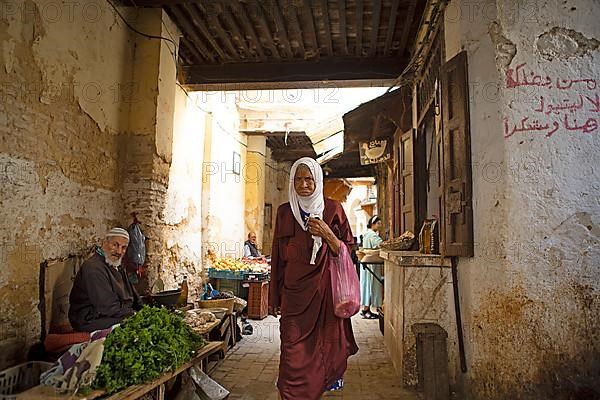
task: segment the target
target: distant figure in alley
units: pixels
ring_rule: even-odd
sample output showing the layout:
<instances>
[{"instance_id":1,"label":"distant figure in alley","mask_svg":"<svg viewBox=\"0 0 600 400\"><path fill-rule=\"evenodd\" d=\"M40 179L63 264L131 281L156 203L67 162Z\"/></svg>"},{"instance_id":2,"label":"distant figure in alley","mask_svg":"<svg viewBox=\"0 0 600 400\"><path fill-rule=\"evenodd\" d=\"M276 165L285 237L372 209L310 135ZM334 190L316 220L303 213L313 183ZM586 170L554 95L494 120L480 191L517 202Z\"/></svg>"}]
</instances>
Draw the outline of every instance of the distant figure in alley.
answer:
<instances>
[{"instance_id":1,"label":"distant figure in alley","mask_svg":"<svg viewBox=\"0 0 600 400\"><path fill-rule=\"evenodd\" d=\"M252 231L248 233L248 240L245 241L244 246L243 253L243 257L248 257L257 258L261 257L261 254L257 247L256 243L257 237L255 232Z\"/></svg>"},{"instance_id":2,"label":"distant figure in alley","mask_svg":"<svg viewBox=\"0 0 600 400\"><path fill-rule=\"evenodd\" d=\"M362 307L361 314L364 319L376 319L378 318L371 310L371 306L377 310L382 307L383 295L383 286L379 280L383 278L383 265L379 264L366 264L367 270L364 265L360 271L361 295L361 303ZM368 229L363 238L363 249L378 249L383 239L379 235L382 223L380 218L375 215L370 218L367 224Z\"/></svg>"}]
</instances>

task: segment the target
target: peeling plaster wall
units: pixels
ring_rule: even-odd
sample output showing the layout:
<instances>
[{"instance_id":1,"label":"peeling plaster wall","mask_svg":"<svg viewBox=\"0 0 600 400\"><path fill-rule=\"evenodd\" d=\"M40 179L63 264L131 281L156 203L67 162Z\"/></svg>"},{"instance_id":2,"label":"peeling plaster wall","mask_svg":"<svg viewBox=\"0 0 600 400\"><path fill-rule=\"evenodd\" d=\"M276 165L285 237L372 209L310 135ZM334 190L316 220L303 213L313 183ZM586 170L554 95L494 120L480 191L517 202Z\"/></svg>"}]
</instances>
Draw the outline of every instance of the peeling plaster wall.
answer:
<instances>
[{"instance_id":1,"label":"peeling plaster wall","mask_svg":"<svg viewBox=\"0 0 600 400\"><path fill-rule=\"evenodd\" d=\"M247 171L246 167L246 135L239 133L239 116L236 106L235 97L231 95L213 94L199 92L194 94L201 107L210 113L206 121L206 133L203 172L202 247L204 256L209 248L219 256L241 257L245 238L245 183ZM233 173L233 156L234 152L240 156L239 175Z\"/></svg>"},{"instance_id":2,"label":"peeling plaster wall","mask_svg":"<svg viewBox=\"0 0 600 400\"><path fill-rule=\"evenodd\" d=\"M473 171L475 258L459 260L459 276L468 368L467 374L458 373L467 399L556 399L597 398L600 394L600 279L600 203L600 186L596 177L600 159L599 101L597 84L600 80L599 50L600 26L600 4L596 1L507 1L463 2L453 0L445 17L447 59L461 49L468 50Z\"/></svg>"},{"instance_id":3,"label":"peeling plaster wall","mask_svg":"<svg viewBox=\"0 0 600 400\"><path fill-rule=\"evenodd\" d=\"M205 127L206 113L196 106L192 98L188 98L182 89L177 88L174 106L174 120L172 154L172 161L169 173L169 182L165 207L162 216L166 227L163 233L167 249L171 259L170 263L162 266L160 273L166 288L175 288L182 280L184 275L188 277L189 294L192 298L198 293L202 283L202 256L201 252L202 234L202 216L201 212L202 192L202 173L205 133Z\"/></svg>"},{"instance_id":4,"label":"peeling plaster wall","mask_svg":"<svg viewBox=\"0 0 600 400\"><path fill-rule=\"evenodd\" d=\"M16 363L26 355L23 350L39 340L40 331L39 298L39 267L43 261L86 251L110 226L120 223L123 211L121 187L123 166L121 160L126 125L125 112L118 101L119 89L130 81L133 44L129 31L118 24L109 4L101 0L89 0L84 4L73 2L49 2L39 1L7 2L2 4L0 20L0 174L3 189L0 193L0 219L4 222L0 228L0 258L3 266L0 278L0 346L5 363ZM2 340L16 336L18 345L4 348ZM15 357L6 354L17 351Z\"/></svg>"}]
</instances>

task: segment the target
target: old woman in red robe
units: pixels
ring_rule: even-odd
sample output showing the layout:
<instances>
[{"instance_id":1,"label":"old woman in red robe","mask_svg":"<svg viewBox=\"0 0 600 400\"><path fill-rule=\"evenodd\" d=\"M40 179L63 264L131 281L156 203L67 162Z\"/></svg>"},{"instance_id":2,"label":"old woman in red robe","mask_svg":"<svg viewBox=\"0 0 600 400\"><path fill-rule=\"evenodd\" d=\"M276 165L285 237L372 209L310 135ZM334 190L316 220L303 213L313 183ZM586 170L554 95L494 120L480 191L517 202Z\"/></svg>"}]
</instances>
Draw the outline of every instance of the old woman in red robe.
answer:
<instances>
[{"instance_id":1,"label":"old woman in red robe","mask_svg":"<svg viewBox=\"0 0 600 400\"><path fill-rule=\"evenodd\" d=\"M278 208L272 249L272 262L269 311L274 315L281 311L280 327L281 353L277 387L283 400L317 400L327 390L340 382L347 367L347 358L358 351L350 319L337 318L334 313L329 265L337 257L340 246L353 246L353 236L346 216L340 203L323 197L323 175L321 167L313 158L304 157L294 163L290 172L289 193L290 202L283 204Z\"/></svg>"}]
</instances>

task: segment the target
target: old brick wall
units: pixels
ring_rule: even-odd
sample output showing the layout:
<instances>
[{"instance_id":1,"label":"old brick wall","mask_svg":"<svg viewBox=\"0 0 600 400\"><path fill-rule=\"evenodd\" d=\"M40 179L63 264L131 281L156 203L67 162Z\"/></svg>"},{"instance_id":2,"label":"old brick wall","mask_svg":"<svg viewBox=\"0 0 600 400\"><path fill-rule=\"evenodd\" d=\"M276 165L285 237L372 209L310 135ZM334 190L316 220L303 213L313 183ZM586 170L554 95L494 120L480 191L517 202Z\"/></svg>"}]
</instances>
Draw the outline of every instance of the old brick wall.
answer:
<instances>
[{"instance_id":1,"label":"old brick wall","mask_svg":"<svg viewBox=\"0 0 600 400\"><path fill-rule=\"evenodd\" d=\"M1 2L0 12L0 177L2 184L0 195L0 257L3 266L0 275L0 341L16 337L18 347L13 343L0 349L7 364L17 361L26 355L24 350L40 338L40 318L38 308L40 263L45 260L84 253L108 227L122 222L123 204L121 186L124 169L123 165L127 112L119 103L132 74L133 42L130 33L118 24L107 2L98 0L82 3L30 1ZM7 352L18 352L16 358Z\"/></svg>"}]
</instances>

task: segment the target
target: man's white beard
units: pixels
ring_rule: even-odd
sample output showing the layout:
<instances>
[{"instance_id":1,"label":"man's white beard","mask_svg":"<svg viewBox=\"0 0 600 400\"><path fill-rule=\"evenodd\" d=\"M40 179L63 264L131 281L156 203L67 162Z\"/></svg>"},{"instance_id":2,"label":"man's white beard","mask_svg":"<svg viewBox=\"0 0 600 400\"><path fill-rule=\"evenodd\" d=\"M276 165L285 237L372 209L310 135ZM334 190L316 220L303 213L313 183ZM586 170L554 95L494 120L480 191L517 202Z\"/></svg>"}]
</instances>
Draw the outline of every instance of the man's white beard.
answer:
<instances>
[{"instance_id":1,"label":"man's white beard","mask_svg":"<svg viewBox=\"0 0 600 400\"><path fill-rule=\"evenodd\" d=\"M121 265L122 257L115 261L110 260L106 255L105 258L105 262L110 266L117 268Z\"/></svg>"}]
</instances>

